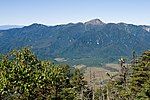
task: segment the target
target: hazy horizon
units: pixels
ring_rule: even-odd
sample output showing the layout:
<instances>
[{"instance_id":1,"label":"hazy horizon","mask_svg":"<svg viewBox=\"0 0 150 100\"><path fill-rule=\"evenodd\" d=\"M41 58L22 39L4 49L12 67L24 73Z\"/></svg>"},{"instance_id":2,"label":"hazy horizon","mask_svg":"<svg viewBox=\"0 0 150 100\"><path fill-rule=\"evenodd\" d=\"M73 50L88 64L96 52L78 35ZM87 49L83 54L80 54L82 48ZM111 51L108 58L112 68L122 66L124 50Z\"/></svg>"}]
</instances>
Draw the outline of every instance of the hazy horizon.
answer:
<instances>
[{"instance_id":1,"label":"hazy horizon","mask_svg":"<svg viewBox=\"0 0 150 100\"><path fill-rule=\"evenodd\" d=\"M53 26L62 25L66 25L71 23L75 24L79 23L83 23L87 22L91 20L94 20L92 19L87 20L82 22L81 21L73 22L67 22L69 23L65 22L67 23L54 24L47 24L34 22L29 24L7 24L1 25L0 23L0 27L4 26L8 27L7 26L9 27L10 26L21 26L19 27L23 26L21 27L25 26L29 26L33 24L40 24L48 26ZM127 24L140 25L144 25L146 24L137 24L124 22L107 22L107 23L100 19L101 21L107 24L110 23L116 23L114 24L123 23ZM94 18L94 19L98 19L99 18ZM150 25L145 25L148 26L150 26Z\"/></svg>"},{"instance_id":2,"label":"hazy horizon","mask_svg":"<svg viewBox=\"0 0 150 100\"><path fill-rule=\"evenodd\" d=\"M122 22L130 24L141 25L150 25L150 13L148 12L150 8L150 1L148 0L125 0L127 1L115 0L112 1L108 0L73 0L44 0L21 0L23 1L17 0L1 0L0 7L1 16L0 21L0 26L3 25L30 25L34 23L37 23L47 25L55 25L71 23L84 22L97 18L101 20L106 23L118 23Z\"/></svg>"}]
</instances>

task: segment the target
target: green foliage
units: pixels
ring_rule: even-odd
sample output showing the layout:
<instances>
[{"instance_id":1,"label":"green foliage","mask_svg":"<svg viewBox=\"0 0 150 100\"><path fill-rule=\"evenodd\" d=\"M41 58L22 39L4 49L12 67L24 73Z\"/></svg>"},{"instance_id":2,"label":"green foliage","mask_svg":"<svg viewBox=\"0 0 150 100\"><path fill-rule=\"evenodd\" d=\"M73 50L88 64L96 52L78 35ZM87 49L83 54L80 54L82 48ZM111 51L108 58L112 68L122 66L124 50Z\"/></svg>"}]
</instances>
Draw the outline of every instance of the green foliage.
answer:
<instances>
[{"instance_id":1,"label":"green foliage","mask_svg":"<svg viewBox=\"0 0 150 100\"><path fill-rule=\"evenodd\" d=\"M33 99L41 100L45 99L50 100L77 100L83 98L92 100L93 97L96 100L102 99L113 100L149 100L150 98L150 51L147 51L142 54L142 56L137 59L135 57L130 67L124 64L126 62L121 62L121 71L118 75L114 76L109 75L111 79L108 79L106 84L101 84L101 87L96 91L85 86L88 83L82 79L84 79L83 74L79 69L74 69L65 64L57 65L49 61L42 61L37 58L28 48L24 48L20 50L14 50L6 55L2 56L0 60L0 99L9 100L29 100L27 99L35 100Z\"/></svg>"},{"instance_id":2,"label":"green foliage","mask_svg":"<svg viewBox=\"0 0 150 100\"><path fill-rule=\"evenodd\" d=\"M132 71L131 82L131 87L132 95L136 97L138 99L143 99L147 100L145 99L150 98L150 51L145 51L147 52L144 52L142 56L139 58L138 62L133 65L132 67L133 73Z\"/></svg>"},{"instance_id":3,"label":"green foliage","mask_svg":"<svg viewBox=\"0 0 150 100\"><path fill-rule=\"evenodd\" d=\"M150 51L147 51L143 53L141 57L137 58L133 57L132 63L129 67L129 65L125 65L125 63L124 61L122 62L120 68L121 66L121 71L119 72L117 76L113 77L114 76L110 76L110 78L105 85L104 83L103 86L100 90L95 93L95 95L97 99L98 100L98 98L102 98L112 100L149 100L150 98Z\"/></svg>"},{"instance_id":4,"label":"green foliage","mask_svg":"<svg viewBox=\"0 0 150 100\"><path fill-rule=\"evenodd\" d=\"M75 90L80 91L85 87L83 86L87 84L86 81L83 81L83 77L84 78L82 73L81 73L79 69L75 69L75 73L74 71L73 76L71 79L71 83L74 89L75 87Z\"/></svg>"},{"instance_id":5,"label":"green foliage","mask_svg":"<svg viewBox=\"0 0 150 100\"><path fill-rule=\"evenodd\" d=\"M3 55L1 53L0 56L0 60L1 60Z\"/></svg>"},{"instance_id":6,"label":"green foliage","mask_svg":"<svg viewBox=\"0 0 150 100\"><path fill-rule=\"evenodd\" d=\"M14 50L3 57L0 64L0 99L17 100L15 99L24 100L32 99L30 100L36 99L40 100L45 99L52 99L57 100L64 99L62 100L74 99L81 90L81 88L85 85L81 82L83 82L83 77L79 70L74 72L75 73L70 73L70 67L67 65L56 65L48 61L41 61L27 48L23 48L25 49L18 50ZM75 88L72 87L77 87Z\"/></svg>"}]
</instances>

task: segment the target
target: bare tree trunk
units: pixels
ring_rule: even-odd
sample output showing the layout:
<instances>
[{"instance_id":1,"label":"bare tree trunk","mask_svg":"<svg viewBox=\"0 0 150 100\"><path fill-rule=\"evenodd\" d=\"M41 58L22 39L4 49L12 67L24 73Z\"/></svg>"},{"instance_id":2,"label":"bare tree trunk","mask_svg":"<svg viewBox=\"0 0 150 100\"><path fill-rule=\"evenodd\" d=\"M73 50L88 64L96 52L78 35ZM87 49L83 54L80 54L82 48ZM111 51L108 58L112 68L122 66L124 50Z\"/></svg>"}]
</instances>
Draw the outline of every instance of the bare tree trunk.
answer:
<instances>
[{"instance_id":1,"label":"bare tree trunk","mask_svg":"<svg viewBox=\"0 0 150 100\"><path fill-rule=\"evenodd\" d=\"M108 85L107 87L107 100L111 100L109 98L109 94Z\"/></svg>"}]
</instances>

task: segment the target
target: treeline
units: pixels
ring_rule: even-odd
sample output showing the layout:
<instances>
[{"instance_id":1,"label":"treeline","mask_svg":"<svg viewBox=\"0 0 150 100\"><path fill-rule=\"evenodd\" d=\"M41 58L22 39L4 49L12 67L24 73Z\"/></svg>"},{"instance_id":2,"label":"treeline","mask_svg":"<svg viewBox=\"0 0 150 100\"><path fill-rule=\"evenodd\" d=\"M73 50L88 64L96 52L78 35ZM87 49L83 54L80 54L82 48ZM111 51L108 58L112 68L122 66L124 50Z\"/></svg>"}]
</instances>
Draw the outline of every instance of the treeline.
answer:
<instances>
[{"instance_id":1,"label":"treeline","mask_svg":"<svg viewBox=\"0 0 150 100\"><path fill-rule=\"evenodd\" d=\"M84 80L83 73L78 69L76 69L64 64L55 64L49 61L39 60L28 48L24 48L20 50L14 50L8 54L0 56L0 100L150 100L150 51L144 52L140 57L136 57L133 52L133 58L130 64L126 64L124 59L120 59L120 65L121 69L119 73L113 76L108 73L106 74L111 78L107 80L100 80L100 84L99 88L95 89L91 86L88 86L86 81Z\"/></svg>"}]
</instances>

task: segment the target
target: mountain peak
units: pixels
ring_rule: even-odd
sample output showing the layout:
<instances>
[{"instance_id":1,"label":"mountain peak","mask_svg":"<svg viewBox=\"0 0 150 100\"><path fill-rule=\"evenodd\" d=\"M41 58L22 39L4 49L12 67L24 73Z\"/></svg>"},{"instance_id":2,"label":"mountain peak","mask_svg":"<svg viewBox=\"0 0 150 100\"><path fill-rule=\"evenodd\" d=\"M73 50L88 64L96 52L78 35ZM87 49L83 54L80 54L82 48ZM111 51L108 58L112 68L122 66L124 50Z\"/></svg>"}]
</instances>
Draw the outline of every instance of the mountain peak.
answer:
<instances>
[{"instance_id":1,"label":"mountain peak","mask_svg":"<svg viewBox=\"0 0 150 100\"><path fill-rule=\"evenodd\" d=\"M46 26L46 25L35 23L34 23L29 26Z\"/></svg>"},{"instance_id":2,"label":"mountain peak","mask_svg":"<svg viewBox=\"0 0 150 100\"><path fill-rule=\"evenodd\" d=\"M99 19L93 19L84 23L87 25L101 25L106 24Z\"/></svg>"},{"instance_id":3,"label":"mountain peak","mask_svg":"<svg viewBox=\"0 0 150 100\"><path fill-rule=\"evenodd\" d=\"M32 28L45 27L49 27L47 26L42 24L34 23L28 26L24 26L24 28Z\"/></svg>"}]
</instances>

